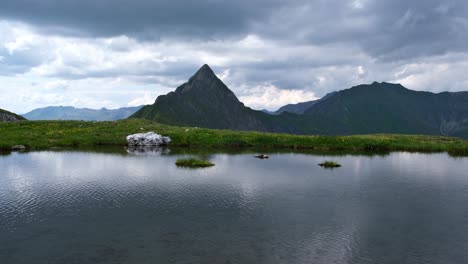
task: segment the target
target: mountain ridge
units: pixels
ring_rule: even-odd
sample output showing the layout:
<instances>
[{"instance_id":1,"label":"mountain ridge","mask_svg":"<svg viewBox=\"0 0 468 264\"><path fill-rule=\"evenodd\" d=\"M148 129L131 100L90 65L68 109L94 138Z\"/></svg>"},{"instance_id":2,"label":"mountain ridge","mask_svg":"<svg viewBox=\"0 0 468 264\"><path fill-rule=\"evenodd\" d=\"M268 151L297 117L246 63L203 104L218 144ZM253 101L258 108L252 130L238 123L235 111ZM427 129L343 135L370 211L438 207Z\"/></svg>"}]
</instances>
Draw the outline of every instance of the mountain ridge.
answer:
<instances>
[{"instance_id":1,"label":"mountain ridge","mask_svg":"<svg viewBox=\"0 0 468 264\"><path fill-rule=\"evenodd\" d=\"M335 128L346 128L345 134L368 133L387 133L432 134L448 136L460 136L460 132L467 138L468 133L462 132L468 129L468 92L459 92L453 93L447 92L435 93L424 91L413 91L400 84L382 83L375 82L369 85L359 85L340 91L330 98L319 103L303 113L320 123L326 121L335 123ZM331 134L344 132L336 129Z\"/></svg>"},{"instance_id":2,"label":"mountain ridge","mask_svg":"<svg viewBox=\"0 0 468 264\"><path fill-rule=\"evenodd\" d=\"M173 92L158 97L153 105L145 106L130 117L143 118L172 125L193 126L221 129L246 130L300 134L338 135L388 133L455 136L468 138L468 92L461 92L453 93L447 92L435 93L409 90L400 84L393 84L385 82L359 85L329 94L323 98L310 103L306 109L302 108L299 112L284 111L275 115L251 109L238 100L234 93L215 75L208 65L204 65L188 82L181 85Z\"/></svg>"},{"instance_id":3,"label":"mountain ridge","mask_svg":"<svg viewBox=\"0 0 468 264\"><path fill-rule=\"evenodd\" d=\"M314 100L310 101L301 102L294 104L288 104L281 107L277 110L273 112L269 111L265 113L277 114L280 114L284 112L288 112L298 114L302 114L308 109L320 101L328 98L338 92L335 91L330 93L319 99Z\"/></svg>"}]
</instances>

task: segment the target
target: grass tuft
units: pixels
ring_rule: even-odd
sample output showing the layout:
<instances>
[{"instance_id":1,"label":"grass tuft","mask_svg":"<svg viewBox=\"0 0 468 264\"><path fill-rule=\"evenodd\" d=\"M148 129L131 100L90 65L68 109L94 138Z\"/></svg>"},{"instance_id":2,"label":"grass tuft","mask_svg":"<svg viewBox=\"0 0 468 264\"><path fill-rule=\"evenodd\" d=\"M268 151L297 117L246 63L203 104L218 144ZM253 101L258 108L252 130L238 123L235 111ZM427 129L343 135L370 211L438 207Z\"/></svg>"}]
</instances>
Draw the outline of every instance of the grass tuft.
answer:
<instances>
[{"instance_id":1,"label":"grass tuft","mask_svg":"<svg viewBox=\"0 0 468 264\"><path fill-rule=\"evenodd\" d=\"M210 161L192 158L188 158L190 159L179 159L176 161L176 165L180 167L197 168L201 168L214 166L216 164L211 163Z\"/></svg>"},{"instance_id":2,"label":"grass tuft","mask_svg":"<svg viewBox=\"0 0 468 264\"><path fill-rule=\"evenodd\" d=\"M319 164L319 166L326 168L337 168L342 166L338 163L333 161L325 161Z\"/></svg>"}]
</instances>

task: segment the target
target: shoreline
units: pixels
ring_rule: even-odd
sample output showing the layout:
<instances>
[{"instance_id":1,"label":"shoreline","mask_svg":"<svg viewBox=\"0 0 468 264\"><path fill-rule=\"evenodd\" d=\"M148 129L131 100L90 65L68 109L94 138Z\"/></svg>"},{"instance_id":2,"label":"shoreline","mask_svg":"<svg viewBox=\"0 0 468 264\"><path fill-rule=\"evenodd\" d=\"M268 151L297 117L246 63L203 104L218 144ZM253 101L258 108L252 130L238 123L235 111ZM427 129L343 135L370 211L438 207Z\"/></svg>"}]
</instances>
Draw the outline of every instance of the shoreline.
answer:
<instances>
[{"instance_id":1,"label":"shoreline","mask_svg":"<svg viewBox=\"0 0 468 264\"><path fill-rule=\"evenodd\" d=\"M335 152L357 152L370 153L402 151L411 152L423 152L428 153L445 152L455 156L468 156L468 141L463 139L439 136L423 135L405 135L385 134L338 136L300 135L208 129L201 128L169 126L142 119L127 119L116 121L25 121L10 123L0 123L0 151L10 152L13 145L24 145L28 151L58 148L105 147L126 147L126 135L152 131L172 138L169 148L209 150L220 149L237 150L254 149L266 151L286 150L290 151Z\"/></svg>"}]
</instances>

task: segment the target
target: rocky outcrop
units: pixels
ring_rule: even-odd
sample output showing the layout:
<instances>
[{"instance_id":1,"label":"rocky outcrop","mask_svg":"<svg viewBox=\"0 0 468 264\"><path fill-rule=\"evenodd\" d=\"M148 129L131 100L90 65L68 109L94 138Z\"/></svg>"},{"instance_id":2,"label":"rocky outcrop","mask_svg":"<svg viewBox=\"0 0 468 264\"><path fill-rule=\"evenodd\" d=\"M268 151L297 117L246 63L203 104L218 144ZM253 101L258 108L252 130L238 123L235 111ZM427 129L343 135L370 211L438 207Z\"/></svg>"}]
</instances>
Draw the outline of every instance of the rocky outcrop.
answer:
<instances>
[{"instance_id":1,"label":"rocky outcrop","mask_svg":"<svg viewBox=\"0 0 468 264\"><path fill-rule=\"evenodd\" d=\"M158 134L154 132L149 132L147 133L140 133L127 136L127 142L130 147L147 146L164 146L168 145L171 140L169 137L166 137Z\"/></svg>"},{"instance_id":2,"label":"rocky outcrop","mask_svg":"<svg viewBox=\"0 0 468 264\"><path fill-rule=\"evenodd\" d=\"M0 109L0 122L12 122L26 120L25 118L10 112Z\"/></svg>"}]
</instances>

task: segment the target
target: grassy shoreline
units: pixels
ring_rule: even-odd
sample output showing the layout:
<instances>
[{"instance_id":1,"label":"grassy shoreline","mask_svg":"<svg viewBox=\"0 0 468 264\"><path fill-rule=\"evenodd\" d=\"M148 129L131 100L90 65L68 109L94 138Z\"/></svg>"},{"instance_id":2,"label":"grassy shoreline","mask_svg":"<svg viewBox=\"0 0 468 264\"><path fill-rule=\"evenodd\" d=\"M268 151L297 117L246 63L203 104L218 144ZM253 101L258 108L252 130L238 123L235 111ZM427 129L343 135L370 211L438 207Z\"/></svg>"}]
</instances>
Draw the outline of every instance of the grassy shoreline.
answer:
<instances>
[{"instance_id":1,"label":"grassy shoreline","mask_svg":"<svg viewBox=\"0 0 468 264\"><path fill-rule=\"evenodd\" d=\"M0 123L0 150L10 150L13 145L23 145L30 149L44 149L56 147L78 147L83 146L126 145L126 136L130 134L152 131L172 138L170 146L192 148L244 148L305 150L334 151L400 151L445 152L461 155L468 155L468 141L462 139L437 136L407 135L389 135L385 134L346 136L303 136L284 134L253 132L243 132L224 130L179 127L164 125L141 119L129 119L113 122L57 121L27 121L8 123Z\"/></svg>"}]
</instances>

